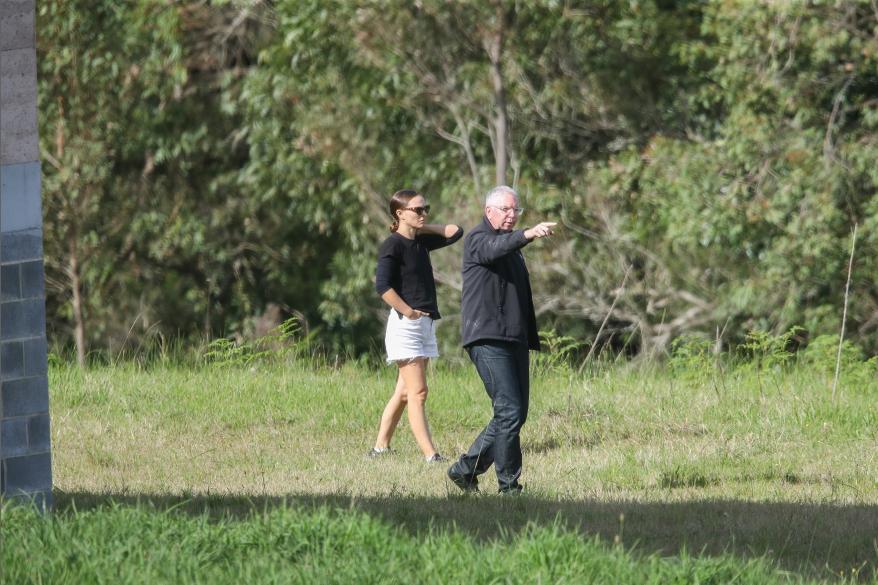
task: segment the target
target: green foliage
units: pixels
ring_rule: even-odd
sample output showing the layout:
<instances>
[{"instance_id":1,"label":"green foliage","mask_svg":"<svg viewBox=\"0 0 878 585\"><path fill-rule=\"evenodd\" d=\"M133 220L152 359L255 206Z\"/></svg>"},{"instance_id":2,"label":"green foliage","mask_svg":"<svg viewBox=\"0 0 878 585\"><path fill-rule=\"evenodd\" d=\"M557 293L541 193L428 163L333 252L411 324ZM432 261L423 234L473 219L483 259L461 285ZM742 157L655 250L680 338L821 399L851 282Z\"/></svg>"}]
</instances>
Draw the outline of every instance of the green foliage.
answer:
<instances>
[{"instance_id":1,"label":"green foliage","mask_svg":"<svg viewBox=\"0 0 878 585\"><path fill-rule=\"evenodd\" d=\"M291 317L265 335L254 340L236 340L225 338L216 339L207 344L203 351L203 359L205 363L223 367L248 367L257 363L262 363L268 361L290 361L307 354L311 340L310 335L303 335L302 323L298 317Z\"/></svg>"},{"instance_id":2,"label":"green foliage","mask_svg":"<svg viewBox=\"0 0 878 585\"><path fill-rule=\"evenodd\" d=\"M542 351L535 354L533 364L535 375L544 372L570 371L574 359L580 356L584 343L571 336L560 335L555 330L544 330L539 332Z\"/></svg>"},{"instance_id":3,"label":"green foliage","mask_svg":"<svg viewBox=\"0 0 878 585\"><path fill-rule=\"evenodd\" d=\"M601 345L651 357L664 354L678 336L698 336L764 355L766 340L746 337L751 330L775 337L799 323L812 339L839 331L852 225L860 225L847 321L850 339L870 354L876 352L878 248L878 142L878 51L871 3L628 2L598 1L578 9L550 1L507 3L282 1L274 2L76 2L38 3L39 96L50 326L63 344L78 324L89 344L117 351L155 336L192 338L243 335L249 323L275 304L287 315L301 314L327 347L354 354L367 352L380 331L381 303L371 288L375 250L386 233L388 195L402 187L422 189L436 211L433 221L472 225L480 219L482 194L497 178L501 118L506 118L509 174L529 210L523 221L561 220L557 237L526 248L543 327L580 341L593 338L606 319ZM459 247L434 256L443 313L458 303ZM496 64L489 50L498 37L504 40Z\"/></svg>"},{"instance_id":4,"label":"green foliage","mask_svg":"<svg viewBox=\"0 0 878 585\"><path fill-rule=\"evenodd\" d=\"M187 335L206 329L208 334L235 326L223 321L239 302L253 306L239 294L252 285L257 263L244 226L249 212L237 191L230 191L226 175L233 174L239 152L230 136L231 121L219 113L217 88L209 67L195 70L194 61L203 59L193 39L199 32L186 6L143 0L134 3L42 2L37 18L42 149L46 156L44 191L47 265L50 318L70 321L84 329L85 343L115 347L149 334L155 326L170 335ZM78 308L69 298L82 298ZM217 18L221 8L209 17Z\"/></svg>"},{"instance_id":5,"label":"green foliage","mask_svg":"<svg viewBox=\"0 0 878 585\"><path fill-rule=\"evenodd\" d=\"M864 351L858 346L849 340L843 340L840 357L838 337L833 335L822 335L810 341L805 349L800 354L800 361L827 376L833 376L837 365L843 385L855 387L871 383L878 373L878 357L864 358Z\"/></svg>"},{"instance_id":6,"label":"green foliage","mask_svg":"<svg viewBox=\"0 0 878 585\"><path fill-rule=\"evenodd\" d=\"M757 330L748 332L741 349L750 360L749 364L757 370L768 370L780 368L790 364L794 354L790 345L802 330L802 327L793 327L784 333L777 336L765 331Z\"/></svg>"},{"instance_id":7,"label":"green foliage","mask_svg":"<svg viewBox=\"0 0 878 585\"><path fill-rule=\"evenodd\" d=\"M718 356L714 355L713 344L709 341L701 337L692 335L685 335L673 340L671 348L671 356L668 363L669 367L674 374L685 380L697 382L705 382L715 370Z\"/></svg>"},{"instance_id":8,"label":"green foliage","mask_svg":"<svg viewBox=\"0 0 878 585\"><path fill-rule=\"evenodd\" d=\"M837 363L839 340L837 335L821 335L809 341L807 346L801 353L801 362L809 365L827 373L833 372ZM841 354L841 367L847 369L863 361L863 353L861 349L848 339L842 343Z\"/></svg>"}]
</instances>

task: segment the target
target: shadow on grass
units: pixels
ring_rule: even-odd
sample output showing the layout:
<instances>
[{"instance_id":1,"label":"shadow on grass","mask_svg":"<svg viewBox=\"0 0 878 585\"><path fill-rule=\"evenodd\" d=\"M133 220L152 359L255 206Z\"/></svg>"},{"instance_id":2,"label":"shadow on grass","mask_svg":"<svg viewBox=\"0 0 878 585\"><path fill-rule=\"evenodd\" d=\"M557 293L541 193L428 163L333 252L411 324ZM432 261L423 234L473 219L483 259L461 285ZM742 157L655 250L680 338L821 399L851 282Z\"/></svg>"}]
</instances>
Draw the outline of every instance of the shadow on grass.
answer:
<instances>
[{"instance_id":1,"label":"shadow on grass","mask_svg":"<svg viewBox=\"0 0 878 585\"><path fill-rule=\"evenodd\" d=\"M461 531L479 540L504 539L515 535L528 525L547 526L556 523L587 536L598 536L610 543L619 542L636 553L674 555L685 549L692 553L711 556L726 553L744 557L764 557L777 563L780 568L814 578L858 574L862 578L878 578L878 506L793 503L761 503L731 500L658 503L551 499L532 495L511 496L450 494L446 497L418 497L414 496L362 497L342 494L326 495L292 494L283 497L212 495L175 496L142 494L67 493L56 489L54 496L56 513L93 508L113 503L121 505L146 505L161 510L173 509L185 513L235 519L283 506L306 508L328 507L343 512L354 508L415 535L431 529Z\"/></svg>"}]
</instances>

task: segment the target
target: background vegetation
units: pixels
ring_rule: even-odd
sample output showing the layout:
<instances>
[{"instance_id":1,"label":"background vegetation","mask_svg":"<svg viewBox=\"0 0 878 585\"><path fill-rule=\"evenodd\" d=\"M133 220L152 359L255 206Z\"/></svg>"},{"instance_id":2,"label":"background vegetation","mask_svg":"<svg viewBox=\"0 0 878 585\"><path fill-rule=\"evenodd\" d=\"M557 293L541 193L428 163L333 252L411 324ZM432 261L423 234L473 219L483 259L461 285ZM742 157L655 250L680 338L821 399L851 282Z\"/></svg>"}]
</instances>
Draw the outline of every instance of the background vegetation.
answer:
<instances>
[{"instance_id":1,"label":"background vegetation","mask_svg":"<svg viewBox=\"0 0 878 585\"><path fill-rule=\"evenodd\" d=\"M300 315L322 345L354 355L368 350L381 331L380 302L371 288L375 249L386 233L386 199L396 189L412 185L428 195L437 219L471 226L479 219L481 194L498 181L514 184L523 194L526 224L553 218L564 226L555 240L528 248L541 326L578 340L581 352L606 346L647 355L666 351L674 339L689 334L735 346L756 329L778 334L800 324L796 342L839 330L851 228L860 225L847 331L872 354L878 326L878 210L875 131L878 119L878 16L871 1L799 2L554 1L493 2L288 0L92 1L39 2L37 22L50 337L79 354L183 339L257 335L291 315ZM441 333L449 346L456 341L460 249L452 247L434 257L445 323Z\"/></svg>"}]
</instances>

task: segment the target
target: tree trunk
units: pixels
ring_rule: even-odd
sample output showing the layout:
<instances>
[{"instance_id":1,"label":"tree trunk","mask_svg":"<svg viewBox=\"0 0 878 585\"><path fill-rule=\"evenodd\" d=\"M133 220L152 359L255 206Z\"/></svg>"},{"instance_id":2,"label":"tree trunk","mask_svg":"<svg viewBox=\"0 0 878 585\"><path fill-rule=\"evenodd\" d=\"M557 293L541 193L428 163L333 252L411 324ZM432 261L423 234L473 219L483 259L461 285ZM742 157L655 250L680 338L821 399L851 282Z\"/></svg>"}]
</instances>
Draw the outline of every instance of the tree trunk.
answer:
<instances>
[{"instance_id":1,"label":"tree trunk","mask_svg":"<svg viewBox=\"0 0 878 585\"><path fill-rule=\"evenodd\" d=\"M77 230L71 230L68 239L68 275L70 284L74 325L74 340L76 348L77 362L80 368L85 366L86 349L85 344L85 327L79 257L77 245ZM62 97L58 97L59 116L55 131L55 157L59 164L63 164L66 142L64 123L64 101ZM71 214L74 218L76 214Z\"/></svg>"},{"instance_id":2,"label":"tree trunk","mask_svg":"<svg viewBox=\"0 0 878 585\"><path fill-rule=\"evenodd\" d=\"M480 182L478 165L473 150L469 127L458 109L455 105L451 105L449 108L461 133L461 137L460 144L464 150L470 170L476 193L479 198L483 195L482 187ZM481 198L478 202L481 203Z\"/></svg>"},{"instance_id":3,"label":"tree trunk","mask_svg":"<svg viewBox=\"0 0 878 585\"><path fill-rule=\"evenodd\" d=\"M69 259L68 272L72 295L72 304L74 323L74 338L77 355L77 363L81 368L85 366L86 347L85 346L85 326L79 262L75 235L69 239Z\"/></svg>"},{"instance_id":4,"label":"tree trunk","mask_svg":"<svg viewBox=\"0 0 878 585\"><path fill-rule=\"evenodd\" d=\"M209 342L212 338L212 327L211 304L212 295L209 282L206 291L206 303L203 324L203 329L204 339Z\"/></svg>"},{"instance_id":5,"label":"tree trunk","mask_svg":"<svg viewBox=\"0 0 878 585\"><path fill-rule=\"evenodd\" d=\"M501 185L506 184L506 180L508 165L508 154L509 134L505 88L502 70L502 60L506 23L505 11L502 4L498 3L496 14L496 27L491 36L486 42L486 48L490 61L490 74L493 87L495 112L493 121L495 136L494 148L495 152L496 184Z\"/></svg>"}]
</instances>

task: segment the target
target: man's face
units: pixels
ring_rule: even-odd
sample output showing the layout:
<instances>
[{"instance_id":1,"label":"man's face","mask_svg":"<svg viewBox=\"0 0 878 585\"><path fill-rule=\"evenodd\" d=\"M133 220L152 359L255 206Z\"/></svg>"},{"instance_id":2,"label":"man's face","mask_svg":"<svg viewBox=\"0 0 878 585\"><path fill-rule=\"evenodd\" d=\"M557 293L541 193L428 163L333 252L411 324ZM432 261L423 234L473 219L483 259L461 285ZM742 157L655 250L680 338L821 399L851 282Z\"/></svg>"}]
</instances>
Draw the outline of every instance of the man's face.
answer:
<instances>
[{"instance_id":1,"label":"man's face","mask_svg":"<svg viewBox=\"0 0 878 585\"><path fill-rule=\"evenodd\" d=\"M486 206L485 210L487 219L494 229L509 230L513 229L517 222L519 215L516 210L518 203L515 197L510 193L507 192L492 200L491 204Z\"/></svg>"}]
</instances>

